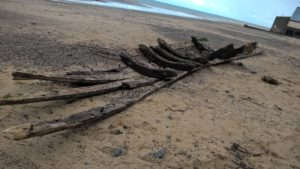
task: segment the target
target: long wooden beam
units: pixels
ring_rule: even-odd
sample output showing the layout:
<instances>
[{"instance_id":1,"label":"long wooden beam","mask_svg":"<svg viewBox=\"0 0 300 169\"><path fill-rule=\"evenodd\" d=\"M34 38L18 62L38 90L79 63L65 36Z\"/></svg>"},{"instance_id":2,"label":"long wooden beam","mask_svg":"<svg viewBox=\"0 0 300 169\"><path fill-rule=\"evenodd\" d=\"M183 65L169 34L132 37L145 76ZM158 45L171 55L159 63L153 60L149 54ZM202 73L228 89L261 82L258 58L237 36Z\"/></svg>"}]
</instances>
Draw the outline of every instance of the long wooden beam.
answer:
<instances>
[{"instance_id":1,"label":"long wooden beam","mask_svg":"<svg viewBox=\"0 0 300 169\"><path fill-rule=\"evenodd\" d=\"M117 74L112 74L108 73L104 74L99 74L91 77L78 75L60 76L54 76L38 74L22 72L13 72L12 75L14 80L44 80L57 82L61 82L77 84L84 84L88 85L101 84L109 83L126 79L127 78L123 76L125 75Z\"/></svg>"},{"instance_id":2,"label":"long wooden beam","mask_svg":"<svg viewBox=\"0 0 300 169\"><path fill-rule=\"evenodd\" d=\"M66 72L65 76L66 75L67 76L82 75L80 76L85 75L96 75L106 73L110 73L112 74L119 73L127 69L129 67L124 66L120 66L118 67L117 67L105 70L98 70L82 71L74 71Z\"/></svg>"},{"instance_id":3,"label":"long wooden beam","mask_svg":"<svg viewBox=\"0 0 300 169\"><path fill-rule=\"evenodd\" d=\"M32 103L49 101L62 100L74 100L83 98L88 97L96 96L105 94L119 90L126 89L133 89L139 87L150 85L158 81L155 79L150 79L148 80L142 80L120 81L107 84L97 85L85 87L73 88L65 89L58 92L60 93L49 95L45 95L33 96L26 98L3 99L0 100L0 106L9 105L25 104Z\"/></svg>"}]
</instances>

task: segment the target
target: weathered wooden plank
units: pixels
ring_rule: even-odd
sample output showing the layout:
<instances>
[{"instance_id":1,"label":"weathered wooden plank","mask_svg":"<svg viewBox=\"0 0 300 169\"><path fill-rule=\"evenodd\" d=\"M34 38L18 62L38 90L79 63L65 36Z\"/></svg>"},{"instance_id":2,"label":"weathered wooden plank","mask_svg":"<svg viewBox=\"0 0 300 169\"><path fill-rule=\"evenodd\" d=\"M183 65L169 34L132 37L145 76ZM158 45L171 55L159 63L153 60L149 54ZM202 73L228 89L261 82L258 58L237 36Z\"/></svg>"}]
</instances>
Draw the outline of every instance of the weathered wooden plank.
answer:
<instances>
[{"instance_id":1,"label":"weathered wooden plank","mask_svg":"<svg viewBox=\"0 0 300 169\"><path fill-rule=\"evenodd\" d=\"M66 72L66 74L64 75L69 76L73 76L76 75L74 76L78 75L76 76L81 75L79 76L86 75L94 75L105 74L110 73L112 74L119 73L127 69L127 67L125 66L121 67L121 66L118 67L105 70L98 70L82 71L74 71Z\"/></svg>"},{"instance_id":2,"label":"weathered wooden plank","mask_svg":"<svg viewBox=\"0 0 300 169\"><path fill-rule=\"evenodd\" d=\"M120 56L123 62L128 66L137 72L143 75L148 77L162 79L162 80L169 79L173 78L173 77L177 76L177 73L175 71L169 70L161 70L153 68L150 67L136 61L131 57L128 54L122 53L121 52Z\"/></svg>"},{"instance_id":3,"label":"weathered wooden plank","mask_svg":"<svg viewBox=\"0 0 300 169\"><path fill-rule=\"evenodd\" d=\"M220 59L227 59L231 57L235 56L234 51L234 45L232 44L230 44L226 46L217 50L210 55L210 58L213 59L217 58Z\"/></svg>"},{"instance_id":4,"label":"weathered wooden plank","mask_svg":"<svg viewBox=\"0 0 300 169\"><path fill-rule=\"evenodd\" d=\"M156 82L158 80L151 79L147 80L143 80L121 81L115 82L108 84L97 85L85 87L73 88L62 90L55 94L50 95L46 95L32 96L27 98L23 98L5 99L0 100L0 106L7 105L11 105L24 104L40 102L48 101L63 100L75 100L87 97L96 96L105 94L119 90L126 89L133 89L139 87L150 85Z\"/></svg>"},{"instance_id":5,"label":"weathered wooden plank","mask_svg":"<svg viewBox=\"0 0 300 169\"><path fill-rule=\"evenodd\" d=\"M176 62L167 60L163 58L157 54L150 48L145 45L141 44L139 45L139 49L143 54L146 57L152 62L162 67L168 67L176 70L185 71L189 71L199 66L199 64L191 62Z\"/></svg>"},{"instance_id":6,"label":"weathered wooden plank","mask_svg":"<svg viewBox=\"0 0 300 169\"><path fill-rule=\"evenodd\" d=\"M240 47L235 49L233 44L230 44L222 48L221 48L214 52L210 54L210 58L213 59L217 58L220 59L228 59L236 56L240 54L245 52L246 53L250 53L254 50L256 49L257 45L256 41L251 43L247 43L244 45Z\"/></svg>"},{"instance_id":7,"label":"weathered wooden plank","mask_svg":"<svg viewBox=\"0 0 300 169\"><path fill-rule=\"evenodd\" d=\"M106 117L111 116L114 114L123 110L130 105L126 104L118 103L120 104L114 104L108 105L105 107L101 107L92 109L66 117L65 118L46 121L35 123L16 126L8 129L7 130L3 132L9 135L5 135L14 140L20 140L32 137L39 136L55 132L74 127L89 122L102 119Z\"/></svg>"},{"instance_id":8,"label":"weathered wooden plank","mask_svg":"<svg viewBox=\"0 0 300 169\"><path fill-rule=\"evenodd\" d=\"M157 41L159 45L159 47L174 55L175 57L186 60L191 60L197 62L201 64L207 64L209 60L208 57L210 53L206 53L198 54L200 55L192 58L188 57L187 57L182 54L178 52L174 49L162 39L160 38L158 39L157 40Z\"/></svg>"},{"instance_id":9,"label":"weathered wooden plank","mask_svg":"<svg viewBox=\"0 0 300 169\"><path fill-rule=\"evenodd\" d=\"M177 62L192 62L191 60L185 59L180 58L175 56L164 49L160 47L155 47L151 46L150 48L159 55L164 58L170 61ZM195 64L197 64L196 62Z\"/></svg>"},{"instance_id":10,"label":"weathered wooden plank","mask_svg":"<svg viewBox=\"0 0 300 169\"><path fill-rule=\"evenodd\" d=\"M159 47L162 47L160 48L164 49L175 56L182 59L188 59L185 57L181 55L183 54L181 54L175 50L167 43L166 42L166 41L160 38L157 39L157 40Z\"/></svg>"},{"instance_id":11,"label":"weathered wooden plank","mask_svg":"<svg viewBox=\"0 0 300 169\"><path fill-rule=\"evenodd\" d=\"M196 37L192 36L191 37L192 43L193 43L196 48L197 48L199 52L208 51L209 51L203 44L199 42L199 41Z\"/></svg>"},{"instance_id":12,"label":"weathered wooden plank","mask_svg":"<svg viewBox=\"0 0 300 169\"><path fill-rule=\"evenodd\" d=\"M52 76L39 74L35 74L23 72L13 72L12 75L14 80L45 80L49 81L60 82L76 84L84 84L88 85L101 84L109 83L113 82L127 79L128 78L123 76L125 75L119 74L113 74L115 75L107 74L101 74L88 77L78 75L62 76Z\"/></svg>"}]
</instances>

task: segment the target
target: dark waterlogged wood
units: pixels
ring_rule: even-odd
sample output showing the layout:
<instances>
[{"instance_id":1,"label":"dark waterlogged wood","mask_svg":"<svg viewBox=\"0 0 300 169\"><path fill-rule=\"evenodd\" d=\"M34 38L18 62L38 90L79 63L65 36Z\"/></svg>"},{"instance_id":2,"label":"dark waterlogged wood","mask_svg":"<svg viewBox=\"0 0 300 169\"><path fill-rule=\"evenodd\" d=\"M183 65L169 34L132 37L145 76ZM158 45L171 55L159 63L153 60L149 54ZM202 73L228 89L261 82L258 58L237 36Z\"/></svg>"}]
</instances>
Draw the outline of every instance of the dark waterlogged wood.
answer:
<instances>
[{"instance_id":1,"label":"dark waterlogged wood","mask_svg":"<svg viewBox=\"0 0 300 169\"><path fill-rule=\"evenodd\" d=\"M162 39L160 38L158 39L157 40L157 41L159 45L160 48L165 50L166 51L170 53L175 57L181 59L194 61L201 64L205 64L209 61L207 57L210 54L203 53L199 56L191 58L189 57L183 56L185 55L178 52L174 49Z\"/></svg>"},{"instance_id":2,"label":"dark waterlogged wood","mask_svg":"<svg viewBox=\"0 0 300 169\"><path fill-rule=\"evenodd\" d=\"M210 60L214 60L213 59L209 59L210 57L210 53L202 53L200 56L200 57L193 58L192 60L198 63L203 64L207 64Z\"/></svg>"},{"instance_id":3,"label":"dark waterlogged wood","mask_svg":"<svg viewBox=\"0 0 300 169\"><path fill-rule=\"evenodd\" d=\"M68 72L67 71L66 76L82 75L80 76L85 75L95 75L102 74L113 73L111 74L119 73L125 70L126 69L128 68L124 66L122 67L119 66L119 67L114 68L106 70L98 70L82 71L74 71Z\"/></svg>"},{"instance_id":4,"label":"dark waterlogged wood","mask_svg":"<svg viewBox=\"0 0 300 169\"><path fill-rule=\"evenodd\" d=\"M128 79L121 74L110 75L112 74L107 75L107 74L102 75L100 74L96 76L87 77L83 76L76 75L72 76L52 76L46 75L36 74L21 72L13 72L12 75L14 80L44 80L49 81L60 82L76 84L84 84L88 85L101 84L109 83L113 82Z\"/></svg>"},{"instance_id":5,"label":"dark waterlogged wood","mask_svg":"<svg viewBox=\"0 0 300 169\"><path fill-rule=\"evenodd\" d=\"M159 47L160 47L165 50L177 57L183 59L188 59L185 57L181 55L183 54L181 54L174 49L167 43L166 42L166 41L160 38L157 39L157 40Z\"/></svg>"},{"instance_id":6,"label":"dark waterlogged wood","mask_svg":"<svg viewBox=\"0 0 300 169\"><path fill-rule=\"evenodd\" d=\"M145 45L141 44L139 45L139 49L145 57L146 57L152 62L162 67L168 67L176 70L185 71L189 71L199 66L200 65L192 62L176 62L167 60L157 54L150 48Z\"/></svg>"},{"instance_id":7,"label":"dark waterlogged wood","mask_svg":"<svg viewBox=\"0 0 300 169\"><path fill-rule=\"evenodd\" d=\"M247 43L241 47L243 47L243 52L248 53L250 53L254 51L257 47L257 42L249 42L251 43Z\"/></svg>"},{"instance_id":8,"label":"dark waterlogged wood","mask_svg":"<svg viewBox=\"0 0 300 169\"><path fill-rule=\"evenodd\" d=\"M3 132L7 134L6 136L14 140L20 140L32 137L45 135L47 134L56 132L81 125L85 123L92 122L94 121L103 119L109 116L111 116L126 109L126 108L130 106L129 102L119 103L107 105L108 106L96 108L69 116L65 117L66 118L52 120L29 124L26 124L10 128Z\"/></svg>"},{"instance_id":9,"label":"dark waterlogged wood","mask_svg":"<svg viewBox=\"0 0 300 169\"><path fill-rule=\"evenodd\" d=\"M54 95L48 95L32 96L28 98L26 98L4 99L0 100L0 106L7 105L11 105L24 104L40 102L48 101L63 100L75 100L87 97L96 96L97 96L124 89L133 89L139 87L150 85L156 82L158 80L136 80L132 81L121 81L115 82L108 84L97 85L85 87L76 88L72 88L59 91L60 92Z\"/></svg>"},{"instance_id":10,"label":"dark waterlogged wood","mask_svg":"<svg viewBox=\"0 0 300 169\"><path fill-rule=\"evenodd\" d=\"M170 61L177 62L191 62L191 60L185 59L180 58L175 56L171 53L170 53L164 49L160 47L151 47L153 46L149 47L159 55L164 58ZM197 64L196 62L195 64Z\"/></svg>"},{"instance_id":11,"label":"dark waterlogged wood","mask_svg":"<svg viewBox=\"0 0 300 169\"><path fill-rule=\"evenodd\" d=\"M170 79L177 76L177 74L175 71L169 70L161 70L153 68L150 67L136 61L130 56L129 55L125 53L121 53L120 56L122 60L126 65L134 70L139 73L147 77L162 79L163 80Z\"/></svg>"},{"instance_id":12,"label":"dark waterlogged wood","mask_svg":"<svg viewBox=\"0 0 300 169\"><path fill-rule=\"evenodd\" d=\"M214 58L223 59L227 59L232 57L235 56L234 51L234 45L232 44L230 44L226 46L222 48L221 48L214 52L210 55L211 59L216 59Z\"/></svg>"},{"instance_id":13,"label":"dark waterlogged wood","mask_svg":"<svg viewBox=\"0 0 300 169\"><path fill-rule=\"evenodd\" d=\"M251 42L253 43L248 43L238 48L234 48L234 45L232 44L230 44L212 53L211 56L213 58L224 59L228 59L236 56L243 53L250 53L257 48L257 43L255 42Z\"/></svg>"},{"instance_id":14,"label":"dark waterlogged wood","mask_svg":"<svg viewBox=\"0 0 300 169\"><path fill-rule=\"evenodd\" d=\"M20 140L29 138L37 136L41 136L71 128L77 127L84 124L104 119L122 111L130 107L136 103L141 100L164 87L168 86L198 70L203 69L207 67L219 65L236 60L244 59L249 57L253 57L253 56L262 54L262 51L254 54L250 54L216 62L201 66L189 72L185 72L169 81L164 81L156 82L151 89L143 93L139 93L139 94L133 97L121 98L117 101L115 103L111 103L105 106L78 113L59 119L52 120L39 122L20 125L9 128L4 131L5 136L12 139L16 140Z\"/></svg>"},{"instance_id":15,"label":"dark waterlogged wood","mask_svg":"<svg viewBox=\"0 0 300 169\"><path fill-rule=\"evenodd\" d=\"M192 36L191 37L192 42L194 45L198 50L198 51L203 52L204 51L208 51L208 49L201 43L199 41L196 37Z\"/></svg>"}]
</instances>

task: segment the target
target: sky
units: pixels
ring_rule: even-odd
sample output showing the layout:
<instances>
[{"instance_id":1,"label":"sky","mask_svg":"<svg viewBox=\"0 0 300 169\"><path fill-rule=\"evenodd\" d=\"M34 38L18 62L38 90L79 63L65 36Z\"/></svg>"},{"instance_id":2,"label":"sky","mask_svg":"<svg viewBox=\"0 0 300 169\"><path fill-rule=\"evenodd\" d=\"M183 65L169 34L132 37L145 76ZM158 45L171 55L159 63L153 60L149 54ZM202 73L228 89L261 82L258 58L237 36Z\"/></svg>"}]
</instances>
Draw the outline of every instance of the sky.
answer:
<instances>
[{"instance_id":1,"label":"sky","mask_svg":"<svg viewBox=\"0 0 300 169\"><path fill-rule=\"evenodd\" d=\"M273 26L272 25L276 16L291 16L298 5L300 7L300 0L156 0L158 1L175 5L192 9L197 10L204 12L222 16L239 20L251 23L269 28Z\"/></svg>"}]
</instances>

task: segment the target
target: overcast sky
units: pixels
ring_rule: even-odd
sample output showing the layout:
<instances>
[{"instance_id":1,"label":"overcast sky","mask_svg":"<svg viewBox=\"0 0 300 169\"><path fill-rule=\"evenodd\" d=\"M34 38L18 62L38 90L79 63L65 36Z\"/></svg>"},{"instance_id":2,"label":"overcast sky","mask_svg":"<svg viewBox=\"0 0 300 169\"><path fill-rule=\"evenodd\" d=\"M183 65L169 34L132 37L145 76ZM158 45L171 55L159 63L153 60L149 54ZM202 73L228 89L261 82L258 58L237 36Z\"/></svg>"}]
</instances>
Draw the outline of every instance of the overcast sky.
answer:
<instances>
[{"instance_id":1,"label":"overcast sky","mask_svg":"<svg viewBox=\"0 0 300 169\"><path fill-rule=\"evenodd\" d=\"M205 12L223 16L240 20L248 22L267 27L271 27L276 16L291 16L297 6L300 6L300 0L156 0L159 1L189 8Z\"/></svg>"}]
</instances>

